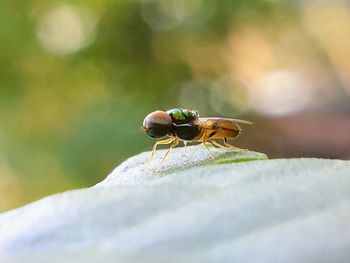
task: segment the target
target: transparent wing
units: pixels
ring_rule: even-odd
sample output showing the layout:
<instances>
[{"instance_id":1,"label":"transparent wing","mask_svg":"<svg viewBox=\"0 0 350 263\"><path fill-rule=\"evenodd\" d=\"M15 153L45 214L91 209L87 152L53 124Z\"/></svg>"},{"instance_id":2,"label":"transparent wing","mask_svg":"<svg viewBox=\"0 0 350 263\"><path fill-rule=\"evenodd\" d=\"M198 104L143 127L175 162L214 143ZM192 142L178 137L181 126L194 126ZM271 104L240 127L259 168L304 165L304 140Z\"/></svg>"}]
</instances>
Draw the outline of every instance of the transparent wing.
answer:
<instances>
[{"instance_id":1,"label":"transparent wing","mask_svg":"<svg viewBox=\"0 0 350 263\"><path fill-rule=\"evenodd\" d=\"M209 136L209 138L234 138L238 136L240 134L241 130L239 124L251 124L251 122L243 120L234 119L228 118L213 117L210 117L206 118L199 118L197 122L197 123L203 132Z\"/></svg>"},{"instance_id":2,"label":"transparent wing","mask_svg":"<svg viewBox=\"0 0 350 263\"><path fill-rule=\"evenodd\" d=\"M236 124L251 124L253 123L245 120L227 118L213 117L208 117L206 118L199 118L198 121L200 125L201 126L205 128L211 129L212 128L228 128L235 129L238 125Z\"/></svg>"}]
</instances>

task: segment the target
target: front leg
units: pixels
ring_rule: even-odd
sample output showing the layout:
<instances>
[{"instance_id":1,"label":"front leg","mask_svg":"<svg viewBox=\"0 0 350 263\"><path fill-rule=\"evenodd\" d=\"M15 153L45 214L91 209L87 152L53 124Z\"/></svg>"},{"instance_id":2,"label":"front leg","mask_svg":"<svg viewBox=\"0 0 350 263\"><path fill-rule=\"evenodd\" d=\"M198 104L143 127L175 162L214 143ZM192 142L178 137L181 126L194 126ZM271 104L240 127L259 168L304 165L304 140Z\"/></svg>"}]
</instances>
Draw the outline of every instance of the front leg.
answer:
<instances>
[{"instance_id":1,"label":"front leg","mask_svg":"<svg viewBox=\"0 0 350 263\"><path fill-rule=\"evenodd\" d=\"M165 145L173 143L176 139L175 137L171 137L169 138L161 141L157 141L154 145L152 151L151 156L148 162L144 168L142 169L143 171L147 170L147 169L152 162L154 158L157 146L160 145Z\"/></svg>"},{"instance_id":2,"label":"front leg","mask_svg":"<svg viewBox=\"0 0 350 263\"><path fill-rule=\"evenodd\" d=\"M174 137L176 138L171 142L169 147L167 151L163 157L157 168L154 172L155 173L157 173L166 159L168 155L170 152L170 150L178 144L178 138Z\"/></svg>"}]
</instances>

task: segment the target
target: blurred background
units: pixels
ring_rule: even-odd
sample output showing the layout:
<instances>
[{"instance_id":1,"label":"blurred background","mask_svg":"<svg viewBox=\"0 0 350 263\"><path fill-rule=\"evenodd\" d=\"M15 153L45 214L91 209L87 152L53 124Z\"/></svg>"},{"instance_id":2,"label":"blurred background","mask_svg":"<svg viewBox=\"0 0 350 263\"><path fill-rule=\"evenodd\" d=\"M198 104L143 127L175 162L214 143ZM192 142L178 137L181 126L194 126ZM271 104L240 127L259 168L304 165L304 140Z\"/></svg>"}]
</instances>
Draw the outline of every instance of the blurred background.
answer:
<instances>
[{"instance_id":1,"label":"blurred background","mask_svg":"<svg viewBox=\"0 0 350 263\"><path fill-rule=\"evenodd\" d=\"M235 117L253 121L254 125L244 127L244 134L234 142L237 146L267 153L270 158L299 157L316 157L350 159L350 2L305 0L295 1L261 0L257 1L233 0L116 0L82 1L0 0L0 211L11 209L48 195L70 189L92 186L103 179L111 170L128 157L152 148L154 141L139 130L145 116L153 110L180 107L199 110L201 116Z\"/></svg>"}]
</instances>

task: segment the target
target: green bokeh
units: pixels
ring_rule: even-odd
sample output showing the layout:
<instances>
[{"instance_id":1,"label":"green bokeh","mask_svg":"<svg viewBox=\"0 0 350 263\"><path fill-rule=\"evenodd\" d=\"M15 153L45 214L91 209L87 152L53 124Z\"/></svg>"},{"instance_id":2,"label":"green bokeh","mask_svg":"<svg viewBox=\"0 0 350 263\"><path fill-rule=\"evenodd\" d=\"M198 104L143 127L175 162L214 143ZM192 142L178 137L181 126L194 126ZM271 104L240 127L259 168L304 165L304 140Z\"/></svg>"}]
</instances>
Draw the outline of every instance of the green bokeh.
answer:
<instances>
[{"instance_id":1,"label":"green bokeh","mask_svg":"<svg viewBox=\"0 0 350 263\"><path fill-rule=\"evenodd\" d=\"M159 1L84 1L46 2L37 0L19 1L0 1L0 163L7 172L3 174L9 188L0 191L1 199L6 191L15 193L0 205L0 210L12 208L53 193L75 188L91 186L100 181L117 165L131 155L150 149L153 140L139 130L145 116L153 110L186 107L185 102L181 101L180 83L190 83L201 98L196 109L203 115L207 114L233 116L240 112L239 106L220 94L221 111L217 111L215 105L209 102L212 95L208 87L211 80L228 73L225 67L203 73L201 78L195 76L193 68L186 58L186 52L217 43L224 47L230 30L243 24L266 25L267 30L283 31L283 25L297 23L300 12L296 4L289 1L199 1L187 2L189 8L200 6L186 17L179 22L176 17L159 16ZM69 54L59 55L49 52L42 47L36 33L39 22L48 11L63 4L88 10L97 20L95 37L89 45ZM153 22L164 19L170 26L157 30L145 20L145 12L154 12ZM243 103L245 98L237 83L237 101ZM206 55L216 57L215 53Z\"/></svg>"}]
</instances>

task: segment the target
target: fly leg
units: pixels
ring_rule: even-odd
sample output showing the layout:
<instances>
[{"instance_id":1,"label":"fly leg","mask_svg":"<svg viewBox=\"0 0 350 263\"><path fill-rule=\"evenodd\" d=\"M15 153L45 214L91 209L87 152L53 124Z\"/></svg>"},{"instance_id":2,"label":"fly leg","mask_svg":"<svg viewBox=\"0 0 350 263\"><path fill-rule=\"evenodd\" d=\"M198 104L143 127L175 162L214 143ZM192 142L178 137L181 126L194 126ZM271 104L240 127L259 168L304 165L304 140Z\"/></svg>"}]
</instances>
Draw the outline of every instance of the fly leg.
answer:
<instances>
[{"instance_id":1,"label":"fly leg","mask_svg":"<svg viewBox=\"0 0 350 263\"><path fill-rule=\"evenodd\" d=\"M203 141L202 144L204 146L208 153L211 159L215 159L213 155L206 144L206 141Z\"/></svg>"},{"instance_id":2,"label":"fly leg","mask_svg":"<svg viewBox=\"0 0 350 263\"><path fill-rule=\"evenodd\" d=\"M183 141L184 145L184 155L183 156L187 157L187 144L188 142L187 141Z\"/></svg>"},{"instance_id":3,"label":"fly leg","mask_svg":"<svg viewBox=\"0 0 350 263\"><path fill-rule=\"evenodd\" d=\"M221 148L223 148L227 149L227 146L222 145L216 142L215 140L211 139L210 138L210 143L214 146Z\"/></svg>"},{"instance_id":4,"label":"fly leg","mask_svg":"<svg viewBox=\"0 0 350 263\"><path fill-rule=\"evenodd\" d=\"M209 132L207 131L203 133L203 134L198 141L201 141L203 146L204 146L208 153L211 159L215 159L215 158L211 152L206 144L207 141L211 142L210 137L212 132Z\"/></svg>"},{"instance_id":5,"label":"fly leg","mask_svg":"<svg viewBox=\"0 0 350 263\"><path fill-rule=\"evenodd\" d=\"M223 138L223 143L226 147L231 149L231 150L239 152L244 151L249 151L246 149L242 149L229 144L228 145L227 138Z\"/></svg>"},{"instance_id":6,"label":"fly leg","mask_svg":"<svg viewBox=\"0 0 350 263\"><path fill-rule=\"evenodd\" d=\"M227 138L223 138L223 145L217 142L212 139L210 141L213 145L218 147L221 148L230 149L230 150L239 152L243 151L247 151L247 149L241 149L232 145L228 144L227 142Z\"/></svg>"},{"instance_id":7,"label":"fly leg","mask_svg":"<svg viewBox=\"0 0 350 263\"><path fill-rule=\"evenodd\" d=\"M171 142L167 151L160 162L157 168L154 172L155 173L157 173L168 156L170 152L170 150L178 144L178 139L176 138L174 138L172 142Z\"/></svg>"},{"instance_id":8,"label":"fly leg","mask_svg":"<svg viewBox=\"0 0 350 263\"><path fill-rule=\"evenodd\" d=\"M141 170L145 171L147 169L154 159L155 154L157 146L160 145L164 145L173 143L176 139L177 138L172 137L161 141L157 141L153 147L153 148L150 159L149 160L145 167Z\"/></svg>"},{"instance_id":9,"label":"fly leg","mask_svg":"<svg viewBox=\"0 0 350 263\"><path fill-rule=\"evenodd\" d=\"M211 141L210 138L210 133L206 132L205 132L202 137L202 143L205 148L207 151L211 159L215 159L215 158L212 153L209 149L207 145L206 144L207 140L208 142L208 138L210 142Z\"/></svg>"}]
</instances>

